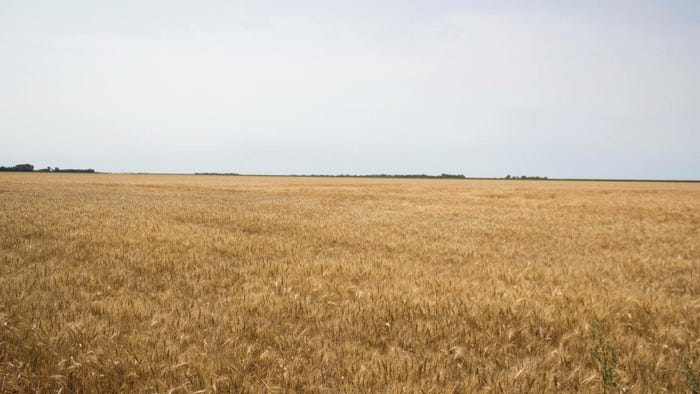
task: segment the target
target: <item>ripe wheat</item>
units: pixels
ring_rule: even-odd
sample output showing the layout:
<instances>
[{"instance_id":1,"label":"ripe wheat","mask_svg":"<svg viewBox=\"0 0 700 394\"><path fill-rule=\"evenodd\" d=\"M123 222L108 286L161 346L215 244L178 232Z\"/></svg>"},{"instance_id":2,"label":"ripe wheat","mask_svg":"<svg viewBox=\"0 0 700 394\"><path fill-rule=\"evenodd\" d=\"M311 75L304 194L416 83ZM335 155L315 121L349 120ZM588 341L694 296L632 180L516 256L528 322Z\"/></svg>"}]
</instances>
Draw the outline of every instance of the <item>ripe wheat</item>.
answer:
<instances>
[{"instance_id":1,"label":"ripe wheat","mask_svg":"<svg viewBox=\"0 0 700 394\"><path fill-rule=\"evenodd\" d=\"M180 392L279 391L304 392L542 392L624 390L649 392L697 390L700 367L700 184L301 178L190 176L35 174L0 174L0 391Z\"/></svg>"}]
</instances>

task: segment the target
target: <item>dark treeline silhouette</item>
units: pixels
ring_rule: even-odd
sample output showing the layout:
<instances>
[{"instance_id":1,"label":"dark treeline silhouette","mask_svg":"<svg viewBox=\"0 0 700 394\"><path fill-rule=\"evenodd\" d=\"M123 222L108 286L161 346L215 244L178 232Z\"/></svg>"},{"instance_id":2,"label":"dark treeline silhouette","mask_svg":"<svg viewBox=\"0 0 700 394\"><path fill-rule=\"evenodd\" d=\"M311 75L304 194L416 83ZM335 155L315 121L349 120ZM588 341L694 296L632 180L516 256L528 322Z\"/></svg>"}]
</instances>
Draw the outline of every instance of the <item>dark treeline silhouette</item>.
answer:
<instances>
[{"instance_id":1,"label":"dark treeline silhouette","mask_svg":"<svg viewBox=\"0 0 700 394\"><path fill-rule=\"evenodd\" d=\"M51 167L49 167L37 171L40 172L48 172L69 173L93 173L96 171L93 169L59 169L58 167L54 167L53 170Z\"/></svg>"},{"instance_id":2,"label":"dark treeline silhouette","mask_svg":"<svg viewBox=\"0 0 700 394\"><path fill-rule=\"evenodd\" d=\"M195 175L212 175L231 176L238 176L241 174L237 173L226 173L208 172L196 172Z\"/></svg>"},{"instance_id":3,"label":"dark treeline silhouette","mask_svg":"<svg viewBox=\"0 0 700 394\"><path fill-rule=\"evenodd\" d=\"M53 168L49 166L48 168L42 169L37 170L36 172L48 172L71 173L95 173L95 169L60 169L57 167ZM8 167L0 166L0 171L9 172L34 172L34 166L31 164L19 164L12 167Z\"/></svg>"},{"instance_id":4,"label":"dark treeline silhouette","mask_svg":"<svg viewBox=\"0 0 700 394\"><path fill-rule=\"evenodd\" d=\"M545 180L549 179L547 177L533 176L514 176L508 175L503 179L522 180Z\"/></svg>"},{"instance_id":5,"label":"dark treeline silhouette","mask_svg":"<svg viewBox=\"0 0 700 394\"><path fill-rule=\"evenodd\" d=\"M467 179L464 175L458 174L446 174L444 173L440 175L414 174L379 174L357 175L346 174L334 175L294 175L297 176L324 177L341 177L364 178L409 178L442 179Z\"/></svg>"},{"instance_id":6,"label":"dark treeline silhouette","mask_svg":"<svg viewBox=\"0 0 700 394\"><path fill-rule=\"evenodd\" d=\"M8 167L0 166L0 171L11 172L30 172L34 170L34 166L30 164L18 164L12 167Z\"/></svg>"},{"instance_id":7,"label":"dark treeline silhouette","mask_svg":"<svg viewBox=\"0 0 700 394\"><path fill-rule=\"evenodd\" d=\"M458 174L448 174L444 173L440 175L414 174L371 174L363 175L341 174L336 175L320 174L303 174L285 175L283 176L300 177L337 177L360 178L415 178L438 179L467 179L464 175ZM236 173L201 172L196 172L195 175L216 175L239 176L242 174ZM262 175L266 177L270 175Z\"/></svg>"}]
</instances>

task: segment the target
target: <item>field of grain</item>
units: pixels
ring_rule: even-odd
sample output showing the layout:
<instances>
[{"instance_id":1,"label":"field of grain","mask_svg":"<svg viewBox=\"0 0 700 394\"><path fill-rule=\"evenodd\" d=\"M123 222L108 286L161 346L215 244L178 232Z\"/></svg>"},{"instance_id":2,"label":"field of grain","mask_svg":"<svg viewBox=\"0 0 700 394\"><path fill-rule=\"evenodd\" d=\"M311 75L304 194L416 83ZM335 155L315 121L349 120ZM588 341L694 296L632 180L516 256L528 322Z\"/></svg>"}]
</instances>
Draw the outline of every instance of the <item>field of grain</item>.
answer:
<instances>
[{"instance_id":1,"label":"field of grain","mask_svg":"<svg viewBox=\"0 0 700 394\"><path fill-rule=\"evenodd\" d=\"M700 379L700 184L241 177L156 175L0 174L0 392L54 391L71 392L418 392L559 392L564 391L697 392Z\"/></svg>"}]
</instances>

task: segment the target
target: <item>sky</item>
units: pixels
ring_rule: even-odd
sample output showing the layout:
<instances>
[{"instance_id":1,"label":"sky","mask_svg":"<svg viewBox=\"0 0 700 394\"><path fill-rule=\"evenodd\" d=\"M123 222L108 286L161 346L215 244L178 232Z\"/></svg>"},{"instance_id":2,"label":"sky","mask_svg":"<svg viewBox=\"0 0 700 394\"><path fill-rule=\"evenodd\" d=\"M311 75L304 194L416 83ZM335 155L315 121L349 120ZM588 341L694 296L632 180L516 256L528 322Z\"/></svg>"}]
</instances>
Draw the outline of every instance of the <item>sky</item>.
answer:
<instances>
[{"instance_id":1,"label":"sky","mask_svg":"<svg viewBox=\"0 0 700 394\"><path fill-rule=\"evenodd\" d=\"M249 174L460 174L477 177L520 175L577 178L700 179L700 2L696 0L424 1L187 1L1 0L0 5L0 166L31 162L35 167L86 168L110 172L235 172Z\"/></svg>"}]
</instances>

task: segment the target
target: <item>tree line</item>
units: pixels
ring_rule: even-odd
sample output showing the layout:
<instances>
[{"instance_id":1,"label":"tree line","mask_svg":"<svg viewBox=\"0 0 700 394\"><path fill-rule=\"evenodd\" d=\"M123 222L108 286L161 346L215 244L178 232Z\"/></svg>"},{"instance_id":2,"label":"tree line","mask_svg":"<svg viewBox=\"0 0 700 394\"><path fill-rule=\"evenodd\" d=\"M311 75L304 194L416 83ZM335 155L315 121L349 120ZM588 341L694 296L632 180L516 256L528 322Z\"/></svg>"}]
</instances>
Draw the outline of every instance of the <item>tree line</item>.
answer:
<instances>
[{"instance_id":1,"label":"tree line","mask_svg":"<svg viewBox=\"0 0 700 394\"><path fill-rule=\"evenodd\" d=\"M438 179L466 179L465 175L457 174L446 174L444 173L440 175L414 174L378 174L356 175L349 174L329 175L319 175L315 174L307 175L291 175L294 176L326 177L339 177L362 178L415 178Z\"/></svg>"},{"instance_id":2,"label":"tree line","mask_svg":"<svg viewBox=\"0 0 700 394\"><path fill-rule=\"evenodd\" d=\"M5 172L47 172L70 173L95 173L95 170L90 168L88 169L61 169L58 167L48 167L41 169L35 171L33 164L18 164L12 167L0 166L0 171Z\"/></svg>"},{"instance_id":3,"label":"tree line","mask_svg":"<svg viewBox=\"0 0 700 394\"><path fill-rule=\"evenodd\" d=\"M521 176L517 176L505 175L507 176L503 179L522 180L545 180L549 179L547 177L535 176L524 176L526 175Z\"/></svg>"},{"instance_id":4,"label":"tree line","mask_svg":"<svg viewBox=\"0 0 700 394\"><path fill-rule=\"evenodd\" d=\"M10 167L0 166L0 171L11 172L30 172L34 170L34 166L30 164L17 164L16 166Z\"/></svg>"}]
</instances>

